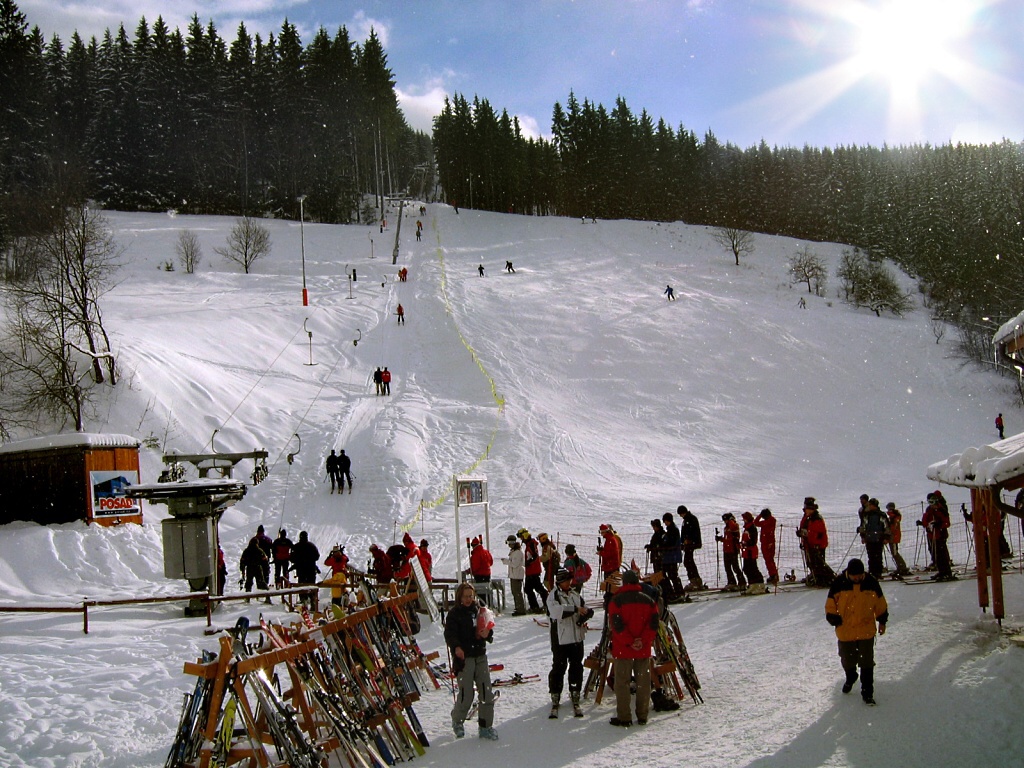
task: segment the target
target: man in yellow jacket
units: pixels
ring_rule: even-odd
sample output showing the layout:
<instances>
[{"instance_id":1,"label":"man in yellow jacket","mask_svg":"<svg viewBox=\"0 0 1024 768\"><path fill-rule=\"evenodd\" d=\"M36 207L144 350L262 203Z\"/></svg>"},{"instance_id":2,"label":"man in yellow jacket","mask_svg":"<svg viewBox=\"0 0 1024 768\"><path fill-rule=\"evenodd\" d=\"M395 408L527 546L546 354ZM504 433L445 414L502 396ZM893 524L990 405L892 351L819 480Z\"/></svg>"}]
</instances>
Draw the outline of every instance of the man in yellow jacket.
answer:
<instances>
[{"instance_id":1,"label":"man in yellow jacket","mask_svg":"<svg viewBox=\"0 0 1024 768\"><path fill-rule=\"evenodd\" d=\"M878 581L874 576L866 573L863 561L851 558L845 571L834 580L830 587L826 604L826 619L834 627L838 641L838 652L846 677L842 692L849 693L858 679L858 667L860 672L862 698L866 705L875 705L873 694L874 644L875 633L884 635L888 618L887 604Z\"/></svg>"}]
</instances>

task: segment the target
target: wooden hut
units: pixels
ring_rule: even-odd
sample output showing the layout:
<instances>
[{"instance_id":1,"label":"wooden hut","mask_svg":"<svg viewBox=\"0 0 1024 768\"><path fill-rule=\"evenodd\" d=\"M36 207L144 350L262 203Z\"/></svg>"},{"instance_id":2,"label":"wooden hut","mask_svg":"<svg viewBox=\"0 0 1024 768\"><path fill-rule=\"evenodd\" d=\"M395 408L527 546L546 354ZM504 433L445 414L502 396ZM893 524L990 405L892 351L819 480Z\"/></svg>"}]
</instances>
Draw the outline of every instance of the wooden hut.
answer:
<instances>
[{"instance_id":1,"label":"wooden hut","mask_svg":"<svg viewBox=\"0 0 1024 768\"><path fill-rule=\"evenodd\" d=\"M1007 513L1016 519L1021 516L1021 510L1003 500L1003 492L1017 492L1024 487L1024 432L988 445L970 448L943 461L931 465L927 472L929 479L941 483L968 488L970 492L976 557L977 562L979 606L987 610L991 603L994 617L1001 621L1004 617L1002 569L999 547L1002 528L1001 515Z\"/></svg>"},{"instance_id":2,"label":"wooden hut","mask_svg":"<svg viewBox=\"0 0 1024 768\"><path fill-rule=\"evenodd\" d=\"M118 525L124 523L142 523L141 500L127 498L124 489L139 482L139 440L131 436L113 434L71 433L22 440L0 446L0 525L18 521L30 521L42 524L65 523L82 520L103 525Z\"/></svg>"}]
</instances>

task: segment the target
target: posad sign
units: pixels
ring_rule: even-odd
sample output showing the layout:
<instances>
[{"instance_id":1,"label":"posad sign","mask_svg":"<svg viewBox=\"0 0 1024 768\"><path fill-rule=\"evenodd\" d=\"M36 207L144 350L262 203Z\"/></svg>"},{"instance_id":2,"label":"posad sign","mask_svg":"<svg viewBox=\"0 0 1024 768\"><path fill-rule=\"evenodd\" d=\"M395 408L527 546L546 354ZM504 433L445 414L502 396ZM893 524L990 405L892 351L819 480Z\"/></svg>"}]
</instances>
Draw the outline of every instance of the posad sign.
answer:
<instances>
[{"instance_id":1,"label":"posad sign","mask_svg":"<svg viewBox=\"0 0 1024 768\"><path fill-rule=\"evenodd\" d=\"M90 481L91 517L94 519L141 514L140 502L125 495L126 489L138 483L138 472L128 470L114 470L112 471L90 471Z\"/></svg>"}]
</instances>

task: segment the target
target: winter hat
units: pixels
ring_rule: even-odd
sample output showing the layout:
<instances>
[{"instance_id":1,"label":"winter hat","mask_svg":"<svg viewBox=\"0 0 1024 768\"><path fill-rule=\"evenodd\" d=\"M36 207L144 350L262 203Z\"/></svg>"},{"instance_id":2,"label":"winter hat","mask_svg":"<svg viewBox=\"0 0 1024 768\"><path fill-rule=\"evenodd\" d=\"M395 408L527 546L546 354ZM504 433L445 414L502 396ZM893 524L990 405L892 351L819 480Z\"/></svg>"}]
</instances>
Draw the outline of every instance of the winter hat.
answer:
<instances>
[{"instance_id":1,"label":"winter hat","mask_svg":"<svg viewBox=\"0 0 1024 768\"><path fill-rule=\"evenodd\" d=\"M412 544L413 540L411 536L408 532L406 532L403 537L403 543L408 544Z\"/></svg>"},{"instance_id":2,"label":"winter hat","mask_svg":"<svg viewBox=\"0 0 1024 768\"><path fill-rule=\"evenodd\" d=\"M544 533L540 533L538 536L538 541L542 543L546 543L549 539L548 534Z\"/></svg>"},{"instance_id":3,"label":"winter hat","mask_svg":"<svg viewBox=\"0 0 1024 768\"><path fill-rule=\"evenodd\" d=\"M555 574L554 581L557 585L566 581L570 581L572 577L569 571L561 567Z\"/></svg>"},{"instance_id":4,"label":"winter hat","mask_svg":"<svg viewBox=\"0 0 1024 768\"><path fill-rule=\"evenodd\" d=\"M886 505L886 509L889 510L895 510L896 506L894 502L888 502Z\"/></svg>"},{"instance_id":5,"label":"winter hat","mask_svg":"<svg viewBox=\"0 0 1024 768\"><path fill-rule=\"evenodd\" d=\"M476 547L476 546L480 546L481 542L479 538L478 537L474 537L471 542L471 546Z\"/></svg>"},{"instance_id":6,"label":"winter hat","mask_svg":"<svg viewBox=\"0 0 1024 768\"><path fill-rule=\"evenodd\" d=\"M600 533L604 533L611 532L612 529L610 525L606 524L601 524L599 527L599 531Z\"/></svg>"},{"instance_id":7,"label":"winter hat","mask_svg":"<svg viewBox=\"0 0 1024 768\"><path fill-rule=\"evenodd\" d=\"M871 498L868 500L868 504L872 506L877 507L879 506L879 502L877 498Z\"/></svg>"},{"instance_id":8,"label":"winter hat","mask_svg":"<svg viewBox=\"0 0 1024 768\"><path fill-rule=\"evenodd\" d=\"M863 562L859 559L854 558L849 561L846 571L848 575L860 575L865 573L865 567Z\"/></svg>"},{"instance_id":9,"label":"winter hat","mask_svg":"<svg viewBox=\"0 0 1024 768\"><path fill-rule=\"evenodd\" d=\"M805 497L803 504L803 509L816 509L817 507L815 497Z\"/></svg>"},{"instance_id":10,"label":"winter hat","mask_svg":"<svg viewBox=\"0 0 1024 768\"><path fill-rule=\"evenodd\" d=\"M576 547L572 544L567 544L565 547L565 553L571 556L576 554Z\"/></svg>"},{"instance_id":11,"label":"winter hat","mask_svg":"<svg viewBox=\"0 0 1024 768\"><path fill-rule=\"evenodd\" d=\"M752 521L753 519L753 515L750 511L746 511L742 513L742 515L743 519L747 521Z\"/></svg>"},{"instance_id":12,"label":"winter hat","mask_svg":"<svg viewBox=\"0 0 1024 768\"><path fill-rule=\"evenodd\" d=\"M760 515L763 517L767 518L771 517L772 514L770 509L769 508L765 508L761 510Z\"/></svg>"},{"instance_id":13,"label":"winter hat","mask_svg":"<svg viewBox=\"0 0 1024 768\"><path fill-rule=\"evenodd\" d=\"M639 584L639 576L636 571L632 570L626 570L622 575L622 584Z\"/></svg>"},{"instance_id":14,"label":"winter hat","mask_svg":"<svg viewBox=\"0 0 1024 768\"><path fill-rule=\"evenodd\" d=\"M727 521L731 519L735 519L733 513L728 513L728 512L723 514L721 519L724 521Z\"/></svg>"},{"instance_id":15,"label":"winter hat","mask_svg":"<svg viewBox=\"0 0 1024 768\"><path fill-rule=\"evenodd\" d=\"M529 530L525 527L522 527L516 532L519 537L524 539L529 538L530 534Z\"/></svg>"},{"instance_id":16,"label":"winter hat","mask_svg":"<svg viewBox=\"0 0 1024 768\"><path fill-rule=\"evenodd\" d=\"M517 535L511 534L506 538L506 544L510 545L518 541L518 540L516 536Z\"/></svg>"},{"instance_id":17,"label":"winter hat","mask_svg":"<svg viewBox=\"0 0 1024 768\"><path fill-rule=\"evenodd\" d=\"M426 539L422 539L419 544L420 548L427 548L428 546L428 542Z\"/></svg>"},{"instance_id":18,"label":"winter hat","mask_svg":"<svg viewBox=\"0 0 1024 768\"><path fill-rule=\"evenodd\" d=\"M677 507L677 513L681 515L688 513L689 511L685 505L681 505Z\"/></svg>"}]
</instances>

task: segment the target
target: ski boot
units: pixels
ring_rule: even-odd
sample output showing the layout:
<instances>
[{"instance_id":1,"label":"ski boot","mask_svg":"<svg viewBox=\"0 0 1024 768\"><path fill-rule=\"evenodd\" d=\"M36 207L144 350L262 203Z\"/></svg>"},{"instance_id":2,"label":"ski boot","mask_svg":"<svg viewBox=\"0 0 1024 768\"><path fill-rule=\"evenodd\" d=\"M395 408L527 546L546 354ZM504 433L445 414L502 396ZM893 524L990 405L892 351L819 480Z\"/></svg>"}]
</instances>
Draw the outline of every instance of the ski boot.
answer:
<instances>
[{"instance_id":1,"label":"ski boot","mask_svg":"<svg viewBox=\"0 0 1024 768\"><path fill-rule=\"evenodd\" d=\"M583 717L584 714L581 708L581 696L579 691L574 691L570 693L570 697L573 708L573 713L574 717L579 718Z\"/></svg>"},{"instance_id":2,"label":"ski boot","mask_svg":"<svg viewBox=\"0 0 1024 768\"><path fill-rule=\"evenodd\" d=\"M557 719L559 712L559 706L560 694L550 693L551 699L551 708L549 714L549 719Z\"/></svg>"},{"instance_id":3,"label":"ski boot","mask_svg":"<svg viewBox=\"0 0 1024 768\"><path fill-rule=\"evenodd\" d=\"M480 739L491 740L498 740L499 737L496 731L493 727L480 727L478 735Z\"/></svg>"}]
</instances>

